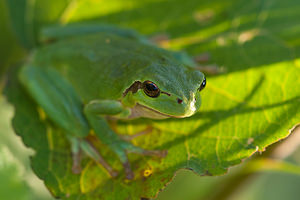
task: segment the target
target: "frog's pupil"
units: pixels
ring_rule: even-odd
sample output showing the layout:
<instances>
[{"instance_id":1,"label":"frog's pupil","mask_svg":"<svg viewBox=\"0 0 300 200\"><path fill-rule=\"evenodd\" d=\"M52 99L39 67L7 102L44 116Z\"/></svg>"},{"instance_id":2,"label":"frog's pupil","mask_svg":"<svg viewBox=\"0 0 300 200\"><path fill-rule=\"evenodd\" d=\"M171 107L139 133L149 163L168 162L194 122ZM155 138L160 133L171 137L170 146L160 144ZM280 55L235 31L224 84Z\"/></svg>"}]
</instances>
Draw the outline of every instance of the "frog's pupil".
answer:
<instances>
[{"instance_id":1,"label":"frog's pupil","mask_svg":"<svg viewBox=\"0 0 300 200\"><path fill-rule=\"evenodd\" d=\"M158 90L157 86L156 85L152 83L150 83L146 84L146 86L147 90L151 91L155 91Z\"/></svg>"},{"instance_id":2,"label":"frog's pupil","mask_svg":"<svg viewBox=\"0 0 300 200\"><path fill-rule=\"evenodd\" d=\"M156 84L150 81L146 81L142 84L144 85L144 90L145 94L149 96L150 97L158 97L160 95L160 91Z\"/></svg>"},{"instance_id":3,"label":"frog's pupil","mask_svg":"<svg viewBox=\"0 0 300 200\"><path fill-rule=\"evenodd\" d=\"M206 78L204 76L204 79L201 84L198 90L200 91L204 89L206 85Z\"/></svg>"}]
</instances>

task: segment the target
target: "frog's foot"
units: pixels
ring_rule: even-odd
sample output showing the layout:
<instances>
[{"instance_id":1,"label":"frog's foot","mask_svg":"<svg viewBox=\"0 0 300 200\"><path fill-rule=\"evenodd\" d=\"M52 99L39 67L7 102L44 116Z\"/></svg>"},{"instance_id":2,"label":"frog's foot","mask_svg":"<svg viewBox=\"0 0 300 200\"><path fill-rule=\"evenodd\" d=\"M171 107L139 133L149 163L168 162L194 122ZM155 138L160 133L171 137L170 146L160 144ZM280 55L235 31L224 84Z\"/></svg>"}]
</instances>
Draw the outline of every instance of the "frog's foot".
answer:
<instances>
[{"instance_id":1,"label":"frog's foot","mask_svg":"<svg viewBox=\"0 0 300 200\"><path fill-rule=\"evenodd\" d=\"M209 62L211 59L211 55L208 53L202 53L193 57L194 62L201 64Z\"/></svg>"},{"instance_id":2,"label":"frog's foot","mask_svg":"<svg viewBox=\"0 0 300 200\"><path fill-rule=\"evenodd\" d=\"M72 172L75 174L79 174L81 171L80 160L81 162L81 152L85 153L87 155L91 158L96 162L103 166L107 171L110 175L110 176L114 178L115 177L118 175L118 172L113 169L104 159L91 142L86 139L80 139L72 137L69 138L72 148L72 155L73 161Z\"/></svg>"},{"instance_id":3,"label":"frog's foot","mask_svg":"<svg viewBox=\"0 0 300 200\"><path fill-rule=\"evenodd\" d=\"M132 171L128 158L127 154L130 153L134 153L148 156L165 157L167 154L167 150L146 150L136 146L126 141L121 140L116 148L113 148L114 151L118 156L121 161L125 171L126 177L126 179L130 180L134 178L134 174Z\"/></svg>"},{"instance_id":4,"label":"frog's foot","mask_svg":"<svg viewBox=\"0 0 300 200\"><path fill-rule=\"evenodd\" d=\"M150 133L154 130L153 129L151 126L148 126L147 128L135 134L131 135L120 135L121 138L126 141L130 141L137 137Z\"/></svg>"},{"instance_id":5,"label":"frog's foot","mask_svg":"<svg viewBox=\"0 0 300 200\"><path fill-rule=\"evenodd\" d=\"M213 75L220 74L226 72L225 68L224 67L220 67L217 65L214 64L210 65L199 65L194 68L196 69L204 73L204 74Z\"/></svg>"},{"instance_id":6,"label":"frog's foot","mask_svg":"<svg viewBox=\"0 0 300 200\"><path fill-rule=\"evenodd\" d=\"M163 43L165 43L169 41L170 37L168 34L164 33L159 33L161 34L157 34L149 38L149 41L155 44L159 45L163 45Z\"/></svg>"},{"instance_id":7,"label":"frog's foot","mask_svg":"<svg viewBox=\"0 0 300 200\"><path fill-rule=\"evenodd\" d=\"M80 163L81 161L81 150L77 151L79 152L72 152L72 162L73 160L72 168L72 172L75 174L80 174L81 170L82 171Z\"/></svg>"},{"instance_id":8,"label":"frog's foot","mask_svg":"<svg viewBox=\"0 0 300 200\"><path fill-rule=\"evenodd\" d=\"M194 62L197 63L197 66L194 68L204 73L205 74L214 75L226 72L224 67L221 67L215 64L207 64L211 59L211 55L208 53L203 53L193 57Z\"/></svg>"}]
</instances>

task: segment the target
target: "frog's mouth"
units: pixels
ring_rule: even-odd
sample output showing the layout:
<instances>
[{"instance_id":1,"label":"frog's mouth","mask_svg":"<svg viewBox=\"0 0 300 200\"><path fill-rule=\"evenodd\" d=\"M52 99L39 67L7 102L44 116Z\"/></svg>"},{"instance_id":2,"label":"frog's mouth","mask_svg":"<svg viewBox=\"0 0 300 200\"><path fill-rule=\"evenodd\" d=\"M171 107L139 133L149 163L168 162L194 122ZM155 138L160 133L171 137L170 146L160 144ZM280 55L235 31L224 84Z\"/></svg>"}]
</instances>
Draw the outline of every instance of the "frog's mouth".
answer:
<instances>
[{"instance_id":1,"label":"frog's mouth","mask_svg":"<svg viewBox=\"0 0 300 200\"><path fill-rule=\"evenodd\" d=\"M128 117L131 118L145 117L147 118L158 119L175 118L182 118L182 116L176 116L165 114L153 109L143 105L137 103L132 109L131 107L131 115Z\"/></svg>"}]
</instances>

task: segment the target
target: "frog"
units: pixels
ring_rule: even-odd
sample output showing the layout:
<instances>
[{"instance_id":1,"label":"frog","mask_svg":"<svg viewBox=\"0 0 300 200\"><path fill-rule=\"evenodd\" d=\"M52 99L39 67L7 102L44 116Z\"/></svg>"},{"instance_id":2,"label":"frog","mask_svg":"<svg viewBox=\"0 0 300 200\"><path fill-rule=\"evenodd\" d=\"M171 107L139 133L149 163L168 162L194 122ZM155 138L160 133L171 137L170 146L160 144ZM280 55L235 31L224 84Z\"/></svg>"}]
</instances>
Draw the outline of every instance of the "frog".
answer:
<instances>
[{"instance_id":1,"label":"frog","mask_svg":"<svg viewBox=\"0 0 300 200\"><path fill-rule=\"evenodd\" d=\"M64 130L70 145L73 161L72 171L80 174L80 156L82 152L96 162L102 165L112 178L116 177L120 174L106 162L101 153L89 139L89 135L93 134L114 153L122 164L126 179L130 180L135 177L128 157L128 153L135 153L144 156L152 156L163 157L167 156L167 150L147 150L132 144L132 142L124 139L110 126L109 119L126 120L141 118L148 118L162 120L168 118L183 118L192 116L199 111L201 103L200 92L205 88L206 82L205 75L194 67L194 61L184 53L167 50L157 46L140 34L130 29L122 28L111 25L92 24L86 25L81 24L77 25L55 26L43 29L41 40L44 41L33 51L28 60L21 68L18 74L19 81L26 92L52 123Z\"/></svg>"}]
</instances>

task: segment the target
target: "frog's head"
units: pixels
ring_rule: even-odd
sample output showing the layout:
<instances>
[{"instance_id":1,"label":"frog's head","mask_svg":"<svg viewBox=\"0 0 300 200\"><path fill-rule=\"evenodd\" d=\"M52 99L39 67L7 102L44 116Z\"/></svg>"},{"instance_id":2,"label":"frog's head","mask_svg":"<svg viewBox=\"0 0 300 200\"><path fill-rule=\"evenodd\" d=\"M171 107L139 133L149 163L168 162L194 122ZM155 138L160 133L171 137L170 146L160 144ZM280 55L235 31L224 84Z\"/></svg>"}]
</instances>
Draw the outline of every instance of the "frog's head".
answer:
<instances>
[{"instance_id":1,"label":"frog's head","mask_svg":"<svg viewBox=\"0 0 300 200\"><path fill-rule=\"evenodd\" d=\"M124 93L125 98L130 99L130 101L135 103L132 109L132 117L143 117L161 119L169 117L182 118L191 116L199 110L201 103L200 91L206 86L206 80L204 74L197 70L191 69L180 65L176 65L171 67L162 66L158 67L148 67L143 74L142 79L134 82Z\"/></svg>"}]
</instances>

